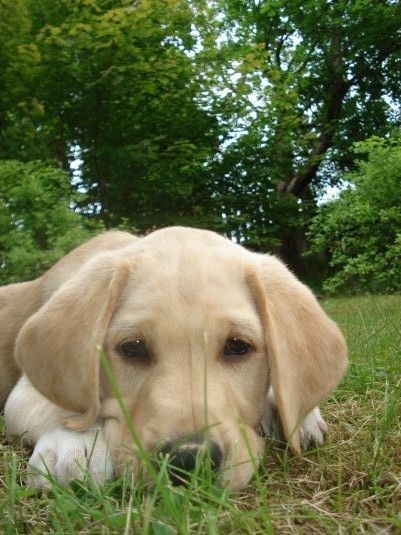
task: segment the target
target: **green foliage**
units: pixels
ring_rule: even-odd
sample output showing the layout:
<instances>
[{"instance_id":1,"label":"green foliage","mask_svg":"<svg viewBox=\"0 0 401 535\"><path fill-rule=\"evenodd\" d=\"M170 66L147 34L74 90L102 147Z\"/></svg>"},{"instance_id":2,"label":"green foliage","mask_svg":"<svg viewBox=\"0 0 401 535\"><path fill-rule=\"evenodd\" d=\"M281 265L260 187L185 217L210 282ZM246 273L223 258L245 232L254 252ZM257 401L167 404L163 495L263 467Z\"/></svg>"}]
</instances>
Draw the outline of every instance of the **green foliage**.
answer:
<instances>
[{"instance_id":1,"label":"green foliage","mask_svg":"<svg viewBox=\"0 0 401 535\"><path fill-rule=\"evenodd\" d=\"M220 25L230 38L223 45L227 60L226 66L231 69L231 82L228 87L234 100L243 104L239 108L242 120L248 116L254 129L259 124L258 148L264 145L269 149L271 169L277 170L281 180L288 183L297 175L311 171L299 191L291 190L299 196L315 177L325 158L344 169L353 161L353 154L349 150L353 142L388 132L389 124L398 120L391 103L400 102L401 94L399 75L401 65L400 44L397 33L401 23L401 6L398 2L369 0L328 2L324 0L279 0L245 1L217 0L211 4L226 14Z\"/></svg>"},{"instance_id":2,"label":"green foliage","mask_svg":"<svg viewBox=\"0 0 401 535\"><path fill-rule=\"evenodd\" d=\"M99 219L106 227L128 225L143 231L170 224L181 224L211 227L258 249L277 251L300 273L299 253L305 248L305 230L316 209L316 199L326 183L334 183L354 166L353 142L374 135L385 136L399 120L401 55L400 50L401 3L390 1L258 0L0 0L0 160L57 162L81 196L77 202L85 217ZM73 172L72 162L80 167Z\"/></svg>"},{"instance_id":3,"label":"green foliage","mask_svg":"<svg viewBox=\"0 0 401 535\"><path fill-rule=\"evenodd\" d=\"M0 284L4 284L33 278L39 275L69 250L89 237L95 229L99 230L99 225L95 225L70 208L78 200L69 183L68 178L62 170L36 162L24 163L10 160L0 162Z\"/></svg>"},{"instance_id":4,"label":"green foliage","mask_svg":"<svg viewBox=\"0 0 401 535\"><path fill-rule=\"evenodd\" d=\"M224 233L240 243L245 243L254 249L262 251L279 252L285 237L290 238L301 234L306 224L308 215L314 204L312 199L305 198L301 200L291 195L283 195L277 192L277 176L274 171L269 165L270 160L268 150L257 147L257 139L255 133L251 130L247 135L243 135L238 141L227 148L222 159L214 163L215 189L214 195L215 205L220 212L224 214L221 229Z\"/></svg>"},{"instance_id":5,"label":"green foliage","mask_svg":"<svg viewBox=\"0 0 401 535\"><path fill-rule=\"evenodd\" d=\"M313 217L316 207L315 200L325 186L340 180L344 171L352 170L355 156L351 149L353 142L375 135L385 136L400 119L396 109L401 100L401 87L399 80L401 61L398 31L401 24L401 6L400 2L367 0L355 1L296 0L289 2L285 0L216 0L209 3L215 10L220 39L215 55L217 61L225 58L214 81L220 88L219 110L225 127L225 145L216 167L216 194L223 202L223 212L229 214L232 232L241 235L245 241L264 247L277 247L286 260L290 260L296 240L301 251L307 221ZM303 201L298 206L286 193Z\"/></svg>"},{"instance_id":6,"label":"green foliage","mask_svg":"<svg viewBox=\"0 0 401 535\"><path fill-rule=\"evenodd\" d=\"M216 141L216 119L198 105L199 82L194 63L189 54L195 44L191 31L192 12L185 0L146 0L134 3L124 0L93 2L85 0L39 0L27 3L32 28L20 45L14 48L15 57L7 66L8 88L13 96L13 109L19 110L19 116L9 115L5 126L8 142L7 157L27 160L49 158L56 159L65 170L70 173L70 162L78 156L82 162L75 182L88 193L82 200L83 207L97 215L109 226L119 224L122 219L127 219L141 229L177 222L189 222L207 209L204 163ZM23 122L31 124L32 128L23 127Z\"/></svg>"},{"instance_id":7,"label":"green foliage","mask_svg":"<svg viewBox=\"0 0 401 535\"><path fill-rule=\"evenodd\" d=\"M350 182L350 187L341 193L340 198L321 207L311 226L311 235L313 242L312 252L328 251L331 258L330 263L335 273L325 282L326 289L331 292L392 292L401 290L401 135L399 134L386 140L375 137L357 144L355 151L359 158L357 170L347 175L346 179ZM366 160L361 158L366 155Z\"/></svg>"}]
</instances>

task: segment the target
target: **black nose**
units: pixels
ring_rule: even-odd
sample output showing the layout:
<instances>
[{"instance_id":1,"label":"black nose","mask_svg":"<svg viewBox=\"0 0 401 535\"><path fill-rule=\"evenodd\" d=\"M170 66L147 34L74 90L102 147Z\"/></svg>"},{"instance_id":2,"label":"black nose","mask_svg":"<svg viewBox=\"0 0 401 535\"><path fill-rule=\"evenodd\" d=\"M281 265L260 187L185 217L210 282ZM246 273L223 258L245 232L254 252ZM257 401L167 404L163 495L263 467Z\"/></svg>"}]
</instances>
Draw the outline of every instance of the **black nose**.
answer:
<instances>
[{"instance_id":1,"label":"black nose","mask_svg":"<svg viewBox=\"0 0 401 535\"><path fill-rule=\"evenodd\" d=\"M171 482L175 485L180 485L187 482L190 478L191 474L195 469L199 463L205 464L209 463L213 471L219 470L222 460L222 452L218 444L215 441L192 438L187 440L183 439L173 441L169 441L163 444L159 451L162 456L169 456L168 470Z\"/></svg>"}]
</instances>

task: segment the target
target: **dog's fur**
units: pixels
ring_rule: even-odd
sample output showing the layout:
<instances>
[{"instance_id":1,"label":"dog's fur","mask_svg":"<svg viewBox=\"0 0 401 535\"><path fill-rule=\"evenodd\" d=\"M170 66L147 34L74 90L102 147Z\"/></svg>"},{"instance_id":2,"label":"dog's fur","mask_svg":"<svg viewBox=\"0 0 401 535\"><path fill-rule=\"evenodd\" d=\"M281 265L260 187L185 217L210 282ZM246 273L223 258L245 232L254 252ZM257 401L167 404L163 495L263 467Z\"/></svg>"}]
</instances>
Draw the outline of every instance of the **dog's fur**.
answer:
<instances>
[{"instance_id":1,"label":"dog's fur","mask_svg":"<svg viewBox=\"0 0 401 535\"><path fill-rule=\"evenodd\" d=\"M167 441L208 434L221 452L220 478L232 489L242 488L251 478L255 462L262 454L264 441L259 434L261 427L270 435L284 436L294 453L322 442L326 426L317 406L339 383L347 367L346 346L339 329L326 315L311 292L276 257L252 253L213 232L179 227L160 230L139 239L126 232L107 232L75 249L37 280L0 288L0 401L4 403L7 434L22 435L35 446L30 462L29 484L46 487L48 479L36 469L45 469L64 484L79 474L84 465L99 482L118 473L129 460L135 474L141 467L132 447L133 440L100 362L99 346L104 348L120 392L144 449L151 453ZM149 352L146 358L130 359L121 354L121 343L138 340L145 342ZM246 354L238 355L225 351L227 339L243 340L249 348Z\"/></svg>"}]
</instances>

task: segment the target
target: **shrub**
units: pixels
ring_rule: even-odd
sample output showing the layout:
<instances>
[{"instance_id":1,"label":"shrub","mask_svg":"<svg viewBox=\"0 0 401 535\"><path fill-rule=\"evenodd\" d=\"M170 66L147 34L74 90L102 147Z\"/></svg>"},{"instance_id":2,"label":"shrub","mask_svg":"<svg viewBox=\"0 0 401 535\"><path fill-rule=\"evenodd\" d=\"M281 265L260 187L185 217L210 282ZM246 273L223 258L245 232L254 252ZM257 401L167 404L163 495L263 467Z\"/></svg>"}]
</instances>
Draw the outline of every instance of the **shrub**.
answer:
<instances>
[{"instance_id":1,"label":"shrub","mask_svg":"<svg viewBox=\"0 0 401 535\"><path fill-rule=\"evenodd\" d=\"M38 162L23 163L18 161L2 160L0 164L0 284L4 284L33 278L39 275L70 249L90 236L97 227L81 214L73 210L79 197L73 190L69 178L65 172L58 168Z\"/></svg>"},{"instance_id":2,"label":"shrub","mask_svg":"<svg viewBox=\"0 0 401 535\"><path fill-rule=\"evenodd\" d=\"M309 229L312 243L311 253L316 252L328 251L333 274L325 281L324 288L331 293L340 291L345 293L368 292L395 292L401 290L401 133L386 140L375 137L363 142L357 143L354 150L361 155L357 162L357 170L345 176L349 186L338 199L321 206Z\"/></svg>"}]
</instances>

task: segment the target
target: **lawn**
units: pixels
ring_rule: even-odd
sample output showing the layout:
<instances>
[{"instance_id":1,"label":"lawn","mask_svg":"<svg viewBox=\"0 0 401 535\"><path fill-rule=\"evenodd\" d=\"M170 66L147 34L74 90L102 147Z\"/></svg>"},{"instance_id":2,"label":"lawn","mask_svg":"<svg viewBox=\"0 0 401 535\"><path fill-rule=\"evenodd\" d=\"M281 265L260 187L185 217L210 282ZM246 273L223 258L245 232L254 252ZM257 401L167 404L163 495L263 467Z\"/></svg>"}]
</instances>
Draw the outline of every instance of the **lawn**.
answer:
<instances>
[{"instance_id":1,"label":"lawn","mask_svg":"<svg viewBox=\"0 0 401 535\"><path fill-rule=\"evenodd\" d=\"M207 472L194 479L188 487L169 487L162 469L152 490L147 491L125 478L99 489L94 484L76 482L65 490L55 485L51 492L41 493L26 489L23 484L28 452L21 447L11 446L4 441L0 445L0 533L148 533L158 535L177 533L275 533L329 533L401 533L401 296L333 299L325 301L324 307L340 325L348 341L351 361L349 373L343 383L321 409L330 427L327 444L296 459L271 443L266 444L266 457L261 469L250 485L242 493L233 494L213 485Z\"/></svg>"}]
</instances>

